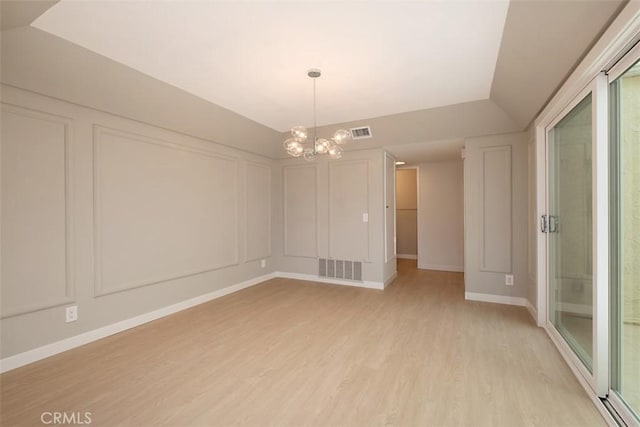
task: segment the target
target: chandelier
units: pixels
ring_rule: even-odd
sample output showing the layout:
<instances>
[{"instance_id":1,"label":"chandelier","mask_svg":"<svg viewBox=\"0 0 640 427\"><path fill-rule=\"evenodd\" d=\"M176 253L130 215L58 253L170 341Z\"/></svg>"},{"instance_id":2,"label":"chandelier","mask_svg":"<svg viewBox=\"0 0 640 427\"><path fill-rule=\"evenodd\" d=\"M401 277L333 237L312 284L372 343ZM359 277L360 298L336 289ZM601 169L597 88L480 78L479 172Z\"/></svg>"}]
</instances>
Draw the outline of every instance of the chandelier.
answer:
<instances>
[{"instance_id":1,"label":"chandelier","mask_svg":"<svg viewBox=\"0 0 640 427\"><path fill-rule=\"evenodd\" d=\"M285 149L290 156L297 157L301 156L308 161L312 161L319 155L327 155L333 159L341 159L343 151L341 146L351 140L351 134L349 131L342 129L337 130L331 139L318 138L316 134L317 123L316 122L316 79L322 75L320 69L310 69L307 73L309 77L313 80L314 123L313 132L313 138L308 141L308 130L303 126L296 126L291 129L291 137L285 140L283 144Z\"/></svg>"}]
</instances>

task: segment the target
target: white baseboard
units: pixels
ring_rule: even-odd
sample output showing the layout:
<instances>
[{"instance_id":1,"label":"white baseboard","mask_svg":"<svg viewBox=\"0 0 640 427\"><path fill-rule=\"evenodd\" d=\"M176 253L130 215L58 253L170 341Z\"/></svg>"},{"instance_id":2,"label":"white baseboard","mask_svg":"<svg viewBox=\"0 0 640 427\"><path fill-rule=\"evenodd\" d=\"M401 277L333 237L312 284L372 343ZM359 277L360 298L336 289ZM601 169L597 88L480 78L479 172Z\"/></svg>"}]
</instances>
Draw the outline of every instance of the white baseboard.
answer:
<instances>
[{"instance_id":1,"label":"white baseboard","mask_svg":"<svg viewBox=\"0 0 640 427\"><path fill-rule=\"evenodd\" d=\"M525 299L525 306L532 317L535 323L537 324L538 317L537 316L537 312L536 308L532 305L528 299Z\"/></svg>"},{"instance_id":2,"label":"white baseboard","mask_svg":"<svg viewBox=\"0 0 640 427\"><path fill-rule=\"evenodd\" d=\"M515 297L499 295L469 292L465 292L465 300L469 300L502 304L520 306L526 307L527 301L525 298L519 297Z\"/></svg>"},{"instance_id":3,"label":"white baseboard","mask_svg":"<svg viewBox=\"0 0 640 427\"><path fill-rule=\"evenodd\" d=\"M397 254L396 257L400 259L404 259L417 260L417 255L409 254Z\"/></svg>"},{"instance_id":4,"label":"white baseboard","mask_svg":"<svg viewBox=\"0 0 640 427\"><path fill-rule=\"evenodd\" d=\"M0 374L37 361L118 333L195 306L227 295L276 277L274 273L270 273L202 295L128 319L74 336L24 352L0 360Z\"/></svg>"},{"instance_id":5,"label":"white baseboard","mask_svg":"<svg viewBox=\"0 0 640 427\"><path fill-rule=\"evenodd\" d=\"M572 372L596 408L607 424L607 425L612 427L620 425L615 420L604 404L596 394L588 381L581 372L576 363L577 356L573 355L567 350L568 346L565 342L564 344L558 333L553 330L554 329L552 325L548 323L542 326L545 330L553 343Z\"/></svg>"},{"instance_id":6,"label":"white baseboard","mask_svg":"<svg viewBox=\"0 0 640 427\"><path fill-rule=\"evenodd\" d=\"M397 271L396 271L384 282L383 287L385 288L393 282L398 276Z\"/></svg>"},{"instance_id":7,"label":"white baseboard","mask_svg":"<svg viewBox=\"0 0 640 427\"><path fill-rule=\"evenodd\" d=\"M309 281L332 284L365 288L383 290L386 285L382 282L364 281L360 282L356 281L342 280L338 279L321 277L314 275L298 273L280 272L275 272L275 277L287 278L299 280Z\"/></svg>"},{"instance_id":8,"label":"white baseboard","mask_svg":"<svg viewBox=\"0 0 640 427\"><path fill-rule=\"evenodd\" d=\"M578 315L587 316L593 316L593 307L588 305L582 304L578 304L562 302L563 303L558 303L558 310L563 312L570 313Z\"/></svg>"},{"instance_id":9,"label":"white baseboard","mask_svg":"<svg viewBox=\"0 0 640 427\"><path fill-rule=\"evenodd\" d=\"M155 320L253 286L267 280L279 277L341 285L381 290L397 276L396 272L386 283L369 281L359 282L319 277L314 275L282 272L275 272L261 276L174 304L137 316L77 335L5 358L0 360L0 374L66 351L141 325Z\"/></svg>"},{"instance_id":10,"label":"white baseboard","mask_svg":"<svg viewBox=\"0 0 640 427\"><path fill-rule=\"evenodd\" d=\"M419 269L432 270L440 271L457 272L464 272L464 267L462 266L440 265L430 264L419 263L418 266Z\"/></svg>"}]
</instances>

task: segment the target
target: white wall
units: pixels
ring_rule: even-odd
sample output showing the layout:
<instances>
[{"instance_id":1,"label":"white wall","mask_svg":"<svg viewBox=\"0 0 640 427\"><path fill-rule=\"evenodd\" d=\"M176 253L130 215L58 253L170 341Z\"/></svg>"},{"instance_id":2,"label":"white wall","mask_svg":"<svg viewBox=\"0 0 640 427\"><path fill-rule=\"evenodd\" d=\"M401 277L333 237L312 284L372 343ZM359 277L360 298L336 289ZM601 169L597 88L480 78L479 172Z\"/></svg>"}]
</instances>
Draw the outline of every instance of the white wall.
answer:
<instances>
[{"instance_id":1,"label":"white wall","mask_svg":"<svg viewBox=\"0 0 640 427\"><path fill-rule=\"evenodd\" d=\"M210 142L3 85L2 89L1 192L2 269L1 280L2 306L1 337L3 358L127 319L264 275L274 270L271 258L271 160ZM65 324L65 306L78 305L79 321ZM267 268L261 268L260 259L267 259Z\"/></svg>"},{"instance_id":2,"label":"white wall","mask_svg":"<svg viewBox=\"0 0 640 427\"><path fill-rule=\"evenodd\" d=\"M463 164L461 160L447 162L425 163L420 165L418 174L419 178L418 241L418 268L427 269L447 271L464 271L464 207Z\"/></svg>"},{"instance_id":3,"label":"white wall","mask_svg":"<svg viewBox=\"0 0 640 427\"><path fill-rule=\"evenodd\" d=\"M480 295L489 298L498 296L500 301L524 305L529 281L528 268L528 176L527 141L525 132L473 138L465 140L464 180L465 226L465 291L474 299ZM514 286L505 286L506 274L514 274Z\"/></svg>"}]
</instances>

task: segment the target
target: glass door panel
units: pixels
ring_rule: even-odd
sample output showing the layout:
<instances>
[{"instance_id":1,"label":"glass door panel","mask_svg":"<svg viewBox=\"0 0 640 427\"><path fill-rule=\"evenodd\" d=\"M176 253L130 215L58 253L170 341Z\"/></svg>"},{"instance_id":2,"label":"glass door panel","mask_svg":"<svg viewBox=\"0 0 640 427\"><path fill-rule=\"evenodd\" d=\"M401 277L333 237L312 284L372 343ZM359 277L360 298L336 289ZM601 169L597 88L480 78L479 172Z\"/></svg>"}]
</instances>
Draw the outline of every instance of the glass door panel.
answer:
<instances>
[{"instance_id":1,"label":"glass door panel","mask_svg":"<svg viewBox=\"0 0 640 427\"><path fill-rule=\"evenodd\" d=\"M550 130L547 147L549 184L548 193L549 215L548 220L549 270L549 317L556 329L591 373L593 362L593 327L592 224L592 96L590 93Z\"/></svg>"},{"instance_id":2,"label":"glass door panel","mask_svg":"<svg viewBox=\"0 0 640 427\"><path fill-rule=\"evenodd\" d=\"M613 204L612 221L612 341L613 345L612 360L612 388L636 415L640 414L640 60L611 84L610 99L611 97L612 161Z\"/></svg>"}]
</instances>

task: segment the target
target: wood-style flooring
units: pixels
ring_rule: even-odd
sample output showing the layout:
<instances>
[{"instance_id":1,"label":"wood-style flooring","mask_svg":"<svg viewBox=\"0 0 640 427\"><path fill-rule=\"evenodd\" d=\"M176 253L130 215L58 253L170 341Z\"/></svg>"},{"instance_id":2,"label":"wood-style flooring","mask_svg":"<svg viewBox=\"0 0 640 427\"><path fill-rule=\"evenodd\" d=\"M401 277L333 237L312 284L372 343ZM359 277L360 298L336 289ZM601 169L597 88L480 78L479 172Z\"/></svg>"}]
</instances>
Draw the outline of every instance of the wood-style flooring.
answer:
<instances>
[{"instance_id":1,"label":"wood-style flooring","mask_svg":"<svg viewBox=\"0 0 640 427\"><path fill-rule=\"evenodd\" d=\"M1 375L1 426L40 425L42 412L91 413L92 425L170 426L219 426L238 425L261 426L367 426L384 425L415 426L601 426L605 423L543 330L536 327L528 312L520 307L464 301L463 274L417 270L414 261L399 260L399 278L384 291L322 284L287 279L276 279Z\"/></svg>"}]
</instances>

